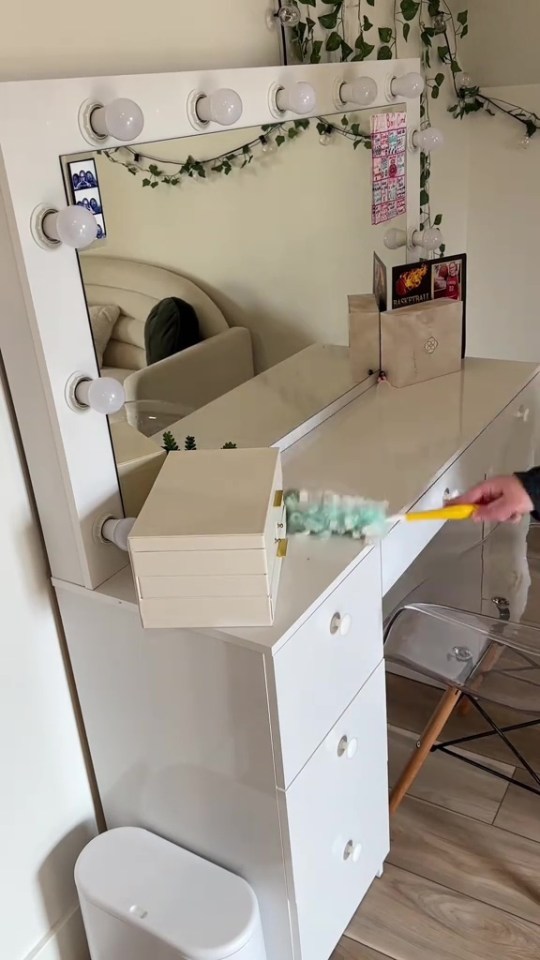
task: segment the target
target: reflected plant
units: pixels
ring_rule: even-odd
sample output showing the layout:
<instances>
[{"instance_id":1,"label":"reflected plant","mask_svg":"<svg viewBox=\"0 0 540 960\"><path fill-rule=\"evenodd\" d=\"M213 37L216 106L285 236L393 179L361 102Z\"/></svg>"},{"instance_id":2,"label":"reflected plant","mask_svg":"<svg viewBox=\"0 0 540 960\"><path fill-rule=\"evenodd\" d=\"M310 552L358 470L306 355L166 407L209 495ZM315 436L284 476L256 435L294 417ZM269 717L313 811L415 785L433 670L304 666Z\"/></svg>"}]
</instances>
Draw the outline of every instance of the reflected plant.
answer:
<instances>
[{"instance_id":1,"label":"reflected plant","mask_svg":"<svg viewBox=\"0 0 540 960\"><path fill-rule=\"evenodd\" d=\"M180 448L174 436L171 431L164 431L162 439L163 441L162 448L166 453L175 452L179 452ZM197 446L195 437L191 436L186 436L184 443L184 451L196 450ZM236 449L237 445L232 442L226 442L221 449Z\"/></svg>"}]
</instances>

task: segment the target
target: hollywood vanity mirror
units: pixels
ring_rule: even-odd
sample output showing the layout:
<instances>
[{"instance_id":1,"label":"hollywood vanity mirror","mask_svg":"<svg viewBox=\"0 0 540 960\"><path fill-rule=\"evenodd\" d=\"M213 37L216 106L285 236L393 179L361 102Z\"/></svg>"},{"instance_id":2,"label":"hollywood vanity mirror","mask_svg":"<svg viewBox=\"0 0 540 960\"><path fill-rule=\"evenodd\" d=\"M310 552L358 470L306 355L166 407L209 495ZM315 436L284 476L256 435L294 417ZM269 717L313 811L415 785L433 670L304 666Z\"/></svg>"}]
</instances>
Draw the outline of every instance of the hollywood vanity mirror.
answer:
<instances>
[{"instance_id":1,"label":"hollywood vanity mirror","mask_svg":"<svg viewBox=\"0 0 540 960\"><path fill-rule=\"evenodd\" d=\"M255 127L62 158L70 200L98 211L99 239L78 256L101 373L123 383L127 404L111 418L111 432L126 513L137 514L146 492L139 467L135 475L132 464L145 454L149 481L161 463L150 451L160 448L165 427L183 444L186 435L195 436L199 447L215 447L231 441L243 446L276 443L347 394L357 395L362 382L378 367L378 323L366 331L365 372L360 382L355 381L348 355L348 294L371 290L374 252L397 264L405 256L402 249L389 251L383 246L388 224L371 226L371 183L370 118L380 107L264 127ZM171 335L171 296L176 296L177 337ZM407 229L406 198L402 214L391 222L394 228ZM368 100L377 92L366 82Z\"/></svg>"},{"instance_id":2,"label":"hollywood vanity mirror","mask_svg":"<svg viewBox=\"0 0 540 960\"><path fill-rule=\"evenodd\" d=\"M30 320L20 321L18 341L6 346L7 369L24 371L24 384L12 386L23 429L37 435L35 458L29 451L38 499L54 499L71 521L61 530L43 519L54 574L93 587L127 562L99 537L101 518L123 514L109 425L122 488L134 462L158 460L163 428L170 428L179 442L194 434L200 446L284 444L364 390L379 359L375 351L366 357L365 376L355 383L349 365L347 296L372 289L373 251L384 252L387 262L403 262L410 250L384 250L385 225L371 227L371 151L352 142L370 133L370 115L381 110L407 111L407 210L391 224L405 232L418 226L419 153L411 139L420 124L418 91L400 85L419 66L418 61L291 67L195 75L188 74L4 85L2 98L5 213L16 240L1 268L11 276L18 256L24 259L29 278L17 292L17 309L30 312ZM145 322L157 303L172 296L196 316L197 330L191 332L185 314L180 317L181 337L187 330L188 342L150 357L145 349ZM44 483L37 450L47 432L57 448L55 469ZM127 515L141 507L139 483L123 490ZM121 407L123 393L92 382L100 373L123 384L127 404ZM61 219L67 198L77 213L71 235ZM196 176L168 185L190 156ZM98 228L97 239L85 232L84 213ZM343 115L357 135L344 136ZM28 386L32 363L36 386Z\"/></svg>"}]
</instances>

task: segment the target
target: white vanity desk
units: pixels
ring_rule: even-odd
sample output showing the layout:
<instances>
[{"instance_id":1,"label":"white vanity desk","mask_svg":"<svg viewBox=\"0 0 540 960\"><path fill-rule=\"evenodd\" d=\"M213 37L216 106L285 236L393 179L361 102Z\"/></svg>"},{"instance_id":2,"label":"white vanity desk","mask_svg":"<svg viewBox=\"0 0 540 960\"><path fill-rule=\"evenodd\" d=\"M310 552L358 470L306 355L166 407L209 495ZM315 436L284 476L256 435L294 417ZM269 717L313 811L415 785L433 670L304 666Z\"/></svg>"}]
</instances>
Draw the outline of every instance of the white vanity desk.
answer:
<instances>
[{"instance_id":1,"label":"white vanity desk","mask_svg":"<svg viewBox=\"0 0 540 960\"><path fill-rule=\"evenodd\" d=\"M269 960L327 960L387 855L389 845L386 760L386 729L382 627L382 597L419 557L439 526L396 525L379 546L344 540L295 539L289 542L274 627L222 631L142 631L129 567L92 591L55 580L93 760L108 825L141 824L237 871L251 882L259 898ZM487 473L528 467L533 455L533 428L539 388L536 364L467 359L463 372L399 391L385 384L374 386L284 452L285 485L349 491L388 501L392 512L441 505L446 491L461 490Z\"/></svg>"}]
</instances>

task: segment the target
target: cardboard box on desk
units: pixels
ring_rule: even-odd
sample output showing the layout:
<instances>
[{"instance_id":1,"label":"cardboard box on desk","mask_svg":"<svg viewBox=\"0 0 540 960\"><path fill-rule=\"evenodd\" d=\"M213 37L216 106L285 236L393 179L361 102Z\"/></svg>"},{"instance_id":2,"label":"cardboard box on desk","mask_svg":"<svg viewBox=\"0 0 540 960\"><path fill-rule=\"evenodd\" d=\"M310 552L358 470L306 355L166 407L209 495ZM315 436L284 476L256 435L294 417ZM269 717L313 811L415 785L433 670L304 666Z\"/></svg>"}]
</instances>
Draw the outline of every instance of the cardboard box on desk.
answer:
<instances>
[{"instance_id":1,"label":"cardboard box on desk","mask_svg":"<svg viewBox=\"0 0 540 960\"><path fill-rule=\"evenodd\" d=\"M275 448L189 451L170 453L129 536L129 547L143 625L150 628L265 626L273 623L281 567L286 545L286 534L280 454Z\"/></svg>"},{"instance_id":2,"label":"cardboard box on desk","mask_svg":"<svg viewBox=\"0 0 540 960\"><path fill-rule=\"evenodd\" d=\"M459 301L440 299L381 313L381 367L390 383L396 387L403 387L461 370L462 332L462 319L463 303Z\"/></svg>"}]
</instances>

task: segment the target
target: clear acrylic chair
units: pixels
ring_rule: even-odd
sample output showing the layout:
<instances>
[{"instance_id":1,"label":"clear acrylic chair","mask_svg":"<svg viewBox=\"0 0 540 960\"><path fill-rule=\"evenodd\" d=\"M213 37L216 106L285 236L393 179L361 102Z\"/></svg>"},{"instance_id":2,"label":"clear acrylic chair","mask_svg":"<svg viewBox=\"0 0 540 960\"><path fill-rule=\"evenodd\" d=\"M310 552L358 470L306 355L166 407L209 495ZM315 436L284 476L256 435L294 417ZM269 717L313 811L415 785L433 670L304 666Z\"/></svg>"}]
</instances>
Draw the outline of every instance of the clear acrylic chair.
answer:
<instances>
[{"instance_id":1,"label":"clear acrylic chair","mask_svg":"<svg viewBox=\"0 0 540 960\"><path fill-rule=\"evenodd\" d=\"M512 732L540 725L540 628L527 623L512 622L510 618L510 602L502 596L492 598L499 617L486 616L478 611L465 611L452 606L418 601L424 595L432 599L442 581L434 576L416 588L394 611L385 625L385 657L387 662L413 672L445 690L439 703L416 744L416 749L397 781L391 793L390 810L394 814L431 752L440 751L540 796L540 774L511 740ZM461 752L460 748L469 747L480 740L497 735L532 778L532 785L514 780L480 760ZM481 732L445 741L438 740L458 704L477 714L483 728ZM489 711L491 705L500 705L523 716L515 724L500 726ZM483 548L481 543L472 549ZM445 574L448 581L448 565Z\"/></svg>"}]
</instances>

